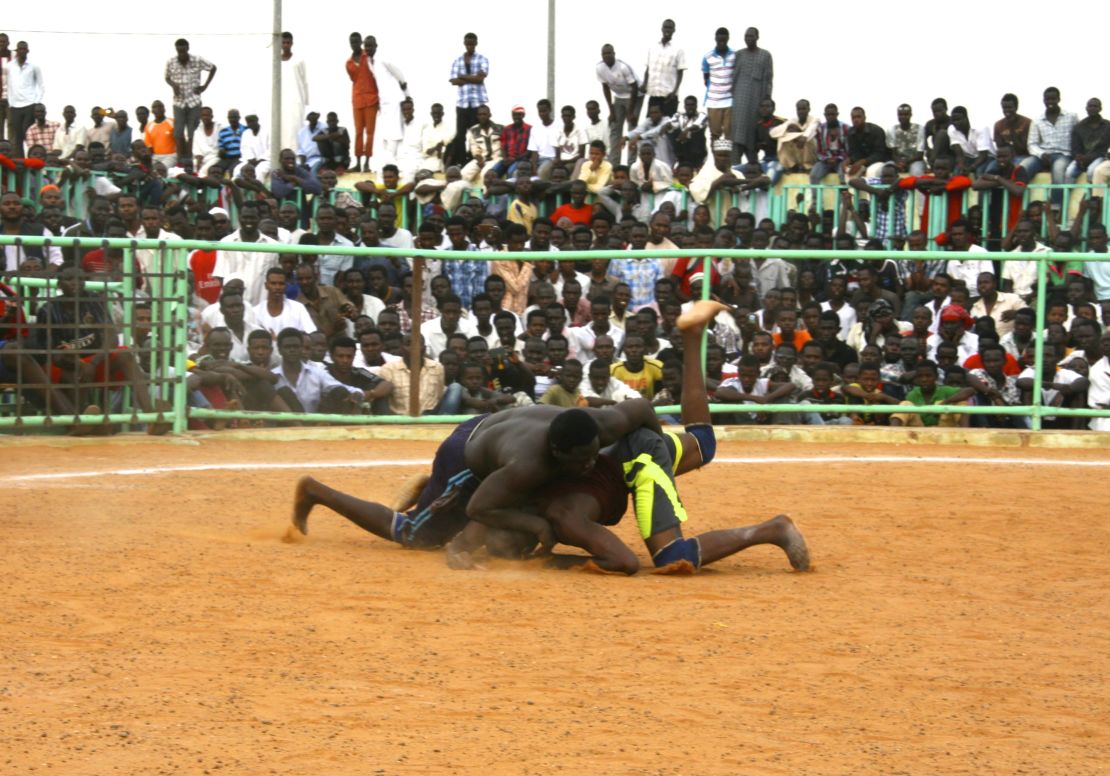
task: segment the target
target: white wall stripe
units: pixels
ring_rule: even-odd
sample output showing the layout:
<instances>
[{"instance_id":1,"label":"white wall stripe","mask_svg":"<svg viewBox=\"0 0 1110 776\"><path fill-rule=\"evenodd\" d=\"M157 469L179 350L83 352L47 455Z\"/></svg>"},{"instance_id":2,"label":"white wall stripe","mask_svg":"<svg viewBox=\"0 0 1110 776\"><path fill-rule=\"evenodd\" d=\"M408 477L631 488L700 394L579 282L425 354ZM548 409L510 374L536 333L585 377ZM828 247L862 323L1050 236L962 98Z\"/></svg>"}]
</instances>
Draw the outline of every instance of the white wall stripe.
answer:
<instances>
[{"instance_id":1,"label":"white wall stripe","mask_svg":"<svg viewBox=\"0 0 1110 776\"><path fill-rule=\"evenodd\" d=\"M300 469L308 472L321 469L355 469L389 467L427 466L431 463L430 459L403 459L385 461L375 460L356 462L241 463L227 464L203 464L31 474L6 476L0 479L3 483L19 483L112 476L133 476L162 475L211 471L255 471ZM925 463L969 464L993 466L1032 466L1110 467L1110 460L1082 460L1039 458L988 458L949 456L895 456L891 455L853 456L840 456L770 457L718 457L713 464L804 464Z\"/></svg>"}]
</instances>

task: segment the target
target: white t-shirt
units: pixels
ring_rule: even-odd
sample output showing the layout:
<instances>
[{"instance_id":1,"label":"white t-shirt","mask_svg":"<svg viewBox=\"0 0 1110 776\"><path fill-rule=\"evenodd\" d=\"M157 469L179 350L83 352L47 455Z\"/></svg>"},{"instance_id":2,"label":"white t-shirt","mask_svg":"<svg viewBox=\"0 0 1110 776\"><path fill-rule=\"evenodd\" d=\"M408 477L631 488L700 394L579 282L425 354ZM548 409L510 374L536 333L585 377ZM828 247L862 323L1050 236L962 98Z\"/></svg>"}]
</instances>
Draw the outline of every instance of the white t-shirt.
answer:
<instances>
[{"instance_id":1,"label":"white t-shirt","mask_svg":"<svg viewBox=\"0 0 1110 776\"><path fill-rule=\"evenodd\" d=\"M271 316L268 311L266 300L253 307L254 314L260 328L267 330L276 337L284 328L294 328L309 334L315 332L317 328L306 308L302 303L286 298L284 301L282 311L276 316Z\"/></svg>"},{"instance_id":2,"label":"white t-shirt","mask_svg":"<svg viewBox=\"0 0 1110 776\"><path fill-rule=\"evenodd\" d=\"M540 158L554 158L559 135L562 130L562 123L553 120L551 124L545 126L542 122L532 125L527 150L531 152L536 152Z\"/></svg>"}]
</instances>

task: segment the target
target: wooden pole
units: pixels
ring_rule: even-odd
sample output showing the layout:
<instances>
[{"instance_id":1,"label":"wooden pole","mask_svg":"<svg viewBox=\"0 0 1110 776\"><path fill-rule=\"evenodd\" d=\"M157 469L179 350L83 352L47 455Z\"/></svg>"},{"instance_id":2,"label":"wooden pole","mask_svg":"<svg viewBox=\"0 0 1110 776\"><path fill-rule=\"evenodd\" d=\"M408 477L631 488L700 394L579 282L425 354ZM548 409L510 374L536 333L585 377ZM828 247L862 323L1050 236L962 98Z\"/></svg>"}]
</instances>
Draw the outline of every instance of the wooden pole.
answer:
<instances>
[{"instance_id":1,"label":"wooden pole","mask_svg":"<svg viewBox=\"0 0 1110 776\"><path fill-rule=\"evenodd\" d=\"M411 324L411 340L409 357L410 369L409 411L410 417L417 417L421 415L420 397L420 376L422 369L422 360L420 352L423 346L421 339L420 330L422 306L422 285L424 266L424 259L418 257L413 259L413 290L409 313Z\"/></svg>"}]
</instances>

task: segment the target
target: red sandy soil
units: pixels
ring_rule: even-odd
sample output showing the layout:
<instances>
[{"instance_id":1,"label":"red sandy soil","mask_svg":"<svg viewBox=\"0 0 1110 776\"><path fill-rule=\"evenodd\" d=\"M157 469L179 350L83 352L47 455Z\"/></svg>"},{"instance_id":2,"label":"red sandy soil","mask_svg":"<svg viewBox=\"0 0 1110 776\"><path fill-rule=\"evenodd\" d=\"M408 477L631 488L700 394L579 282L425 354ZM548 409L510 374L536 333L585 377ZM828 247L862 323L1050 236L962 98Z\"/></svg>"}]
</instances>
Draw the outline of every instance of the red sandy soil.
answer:
<instances>
[{"instance_id":1,"label":"red sandy soil","mask_svg":"<svg viewBox=\"0 0 1110 776\"><path fill-rule=\"evenodd\" d=\"M367 534L325 509L313 511L307 541L283 544L297 470L209 471L15 481L22 474L215 463L298 462L328 484L383 502L420 466L322 469L319 462L430 459L435 443L374 441L285 442L216 440L188 443L10 444L1 475L10 493L3 545L7 593L0 622L0 773L493 774L1105 773L1110 754L1110 628L1106 468L961 463L717 464L680 480L692 534L790 513L806 533L817 571L796 574L776 547L756 547L688 578L641 573L631 579L548 569L536 562L493 561L487 571L451 572L439 553L407 551ZM725 443L718 456L933 455L1110 461L1103 451ZM648 561L630 517L616 531Z\"/></svg>"}]
</instances>

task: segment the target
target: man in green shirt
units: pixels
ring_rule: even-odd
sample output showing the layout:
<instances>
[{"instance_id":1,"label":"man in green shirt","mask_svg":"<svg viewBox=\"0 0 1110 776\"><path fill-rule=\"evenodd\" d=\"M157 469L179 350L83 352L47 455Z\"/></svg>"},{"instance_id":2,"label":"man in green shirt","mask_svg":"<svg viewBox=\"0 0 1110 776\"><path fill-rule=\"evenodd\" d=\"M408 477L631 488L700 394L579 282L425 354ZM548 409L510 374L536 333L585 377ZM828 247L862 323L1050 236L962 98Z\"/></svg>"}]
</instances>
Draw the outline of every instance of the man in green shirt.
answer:
<instances>
[{"instance_id":1,"label":"man in green shirt","mask_svg":"<svg viewBox=\"0 0 1110 776\"><path fill-rule=\"evenodd\" d=\"M908 393L903 405L924 406L966 404L968 399L976 392L972 387L959 388L937 384L938 370L936 363L926 360L918 365L915 381L916 386ZM891 415L890 426L958 427L966 426L970 416L961 414L933 414L900 413Z\"/></svg>"}]
</instances>

